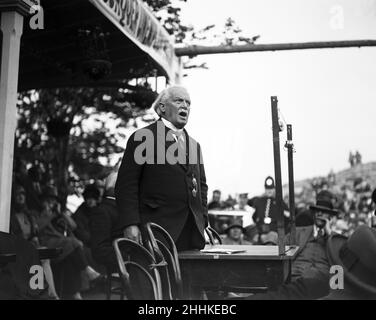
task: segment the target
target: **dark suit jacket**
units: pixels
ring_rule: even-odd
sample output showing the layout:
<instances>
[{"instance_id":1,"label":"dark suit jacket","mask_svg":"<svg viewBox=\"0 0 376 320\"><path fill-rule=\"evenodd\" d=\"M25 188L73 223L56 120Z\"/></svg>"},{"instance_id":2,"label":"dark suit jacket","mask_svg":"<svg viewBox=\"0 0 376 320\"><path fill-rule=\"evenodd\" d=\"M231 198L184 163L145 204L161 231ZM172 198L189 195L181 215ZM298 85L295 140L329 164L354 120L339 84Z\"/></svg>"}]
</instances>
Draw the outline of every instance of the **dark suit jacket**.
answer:
<instances>
[{"instance_id":1,"label":"dark suit jacket","mask_svg":"<svg viewBox=\"0 0 376 320\"><path fill-rule=\"evenodd\" d=\"M167 230L176 242L183 228L189 213L192 212L196 224L203 238L204 236L204 229L207 224L207 188L204 166L202 160L200 145L184 130L187 147L186 159L197 157L197 161L190 161L185 164L170 164L168 160L161 164L161 158L166 159L165 154L171 156L173 147L177 145L173 139L170 130L159 120L152 124L135 132L129 139L119 171L115 189L116 200L119 212L119 227L124 229L126 226L145 223L150 221L159 224ZM145 152L147 163L138 163L135 159L135 152L139 151L141 147L146 145L148 140L154 147L154 152ZM134 138L145 132L149 132L148 139L141 142ZM194 178L197 182L197 196L193 196Z\"/></svg>"},{"instance_id":2,"label":"dark suit jacket","mask_svg":"<svg viewBox=\"0 0 376 320\"><path fill-rule=\"evenodd\" d=\"M77 226L76 230L74 230L74 235L80 240L88 247L90 247L91 236L89 227L89 223L91 218L91 213L93 209L94 208L89 208L85 202L83 202L72 216L73 220L76 222Z\"/></svg>"},{"instance_id":3,"label":"dark suit jacket","mask_svg":"<svg viewBox=\"0 0 376 320\"><path fill-rule=\"evenodd\" d=\"M121 237L121 233L116 233L116 229L118 217L118 213L115 200L104 198L99 206L94 209L91 216L90 222L91 244L92 254L95 261L100 264L106 266L110 270L117 270L117 262L114 250L112 244L113 239Z\"/></svg>"},{"instance_id":4,"label":"dark suit jacket","mask_svg":"<svg viewBox=\"0 0 376 320\"><path fill-rule=\"evenodd\" d=\"M326 251L326 244L327 238L322 238L316 241L313 236L313 225L310 226L302 227L296 227L296 242L299 247L299 250L294 261L292 263L292 279L295 279L299 277L311 278L315 278L317 274L329 275L329 263Z\"/></svg>"}]
</instances>

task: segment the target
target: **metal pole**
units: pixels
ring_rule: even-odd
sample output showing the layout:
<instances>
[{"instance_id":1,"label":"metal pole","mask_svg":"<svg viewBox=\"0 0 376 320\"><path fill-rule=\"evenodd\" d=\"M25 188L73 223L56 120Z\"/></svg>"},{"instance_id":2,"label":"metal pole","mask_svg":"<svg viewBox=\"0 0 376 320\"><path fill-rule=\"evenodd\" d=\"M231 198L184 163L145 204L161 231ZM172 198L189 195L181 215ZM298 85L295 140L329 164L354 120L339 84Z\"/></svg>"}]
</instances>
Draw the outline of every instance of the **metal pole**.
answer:
<instances>
[{"instance_id":1,"label":"metal pole","mask_svg":"<svg viewBox=\"0 0 376 320\"><path fill-rule=\"evenodd\" d=\"M279 255L285 255L285 247L284 243L285 239L284 214L282 205L283 201L282 192L281 166L280 153L280 143L279 132L280 130L278 112L278 100L276 96L272 96L271 99L272 123L273 133L274 164L275 177L276 189L276 204L278 213L277 218L278 247Z\"/></svg>"},{"instance_id":2,"label":"metal pole","mask_svg":"<svg viewBox=\"0 0 376 320\"><path fill-rule=\"evenodd\" d=\"M372 47L376 46L376 40L351 40L349 41L339 41L317 42L291 43L263 44L251 44L228 46L200 46L196 45L179 48L175 48L175 52L176 56L192 56L210 54L236 53L243 52L273 51L295 50L314 49L342 48L359 47Z\"/></svg>"},{"instance_id":3,"label":"metal pole","mask_svg":"<svg viewBox=\"0 0 376 320\"><path fill-rule=\"evenodd\" d=\"M290 241L290 245L296 245L296 236L295 213L295 205L294 182L294 177L293 158L294 146L292 142L292 125L288 123L287 128L287 137L286 146L288 150L288 165L289 187L289 198L290 218L291 222Z\"/></svg>"}]
</instances>

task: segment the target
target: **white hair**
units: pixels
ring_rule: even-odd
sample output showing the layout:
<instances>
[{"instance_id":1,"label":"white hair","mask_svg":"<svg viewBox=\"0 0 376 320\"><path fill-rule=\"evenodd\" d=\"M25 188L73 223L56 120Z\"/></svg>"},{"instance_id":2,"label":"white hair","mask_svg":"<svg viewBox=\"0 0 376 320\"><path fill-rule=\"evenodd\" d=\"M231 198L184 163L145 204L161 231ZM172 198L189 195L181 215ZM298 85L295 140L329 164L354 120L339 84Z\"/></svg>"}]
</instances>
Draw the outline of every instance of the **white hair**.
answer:
<instances>
[{"instance_id":1,"label":"white hair","mask_svg":"<svg viewBox=\"0 0 376 320\"><path fill-rule=\"evenodd\" d=\"M161 116L160 105L162 103L168 98L171 90L176 88L180 88L186 90L187 90L186 88L182 86L174 85L163 90L158 96L154 102L153 101L152 107L159 116Z\"/></svg>"}]
</instances>

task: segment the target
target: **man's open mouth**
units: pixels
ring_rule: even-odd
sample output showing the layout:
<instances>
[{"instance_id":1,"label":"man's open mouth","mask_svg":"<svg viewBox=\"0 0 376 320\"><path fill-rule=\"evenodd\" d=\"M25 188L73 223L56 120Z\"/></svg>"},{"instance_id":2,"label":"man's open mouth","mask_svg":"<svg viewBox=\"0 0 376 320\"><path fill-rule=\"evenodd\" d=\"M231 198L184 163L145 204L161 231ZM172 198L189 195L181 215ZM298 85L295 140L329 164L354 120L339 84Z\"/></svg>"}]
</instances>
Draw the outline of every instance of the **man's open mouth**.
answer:
<instances>
[{"instance_id":1,"label":"man's open mouth","mask_svg":"<svg viewBox=\"0 0 376 320\"><path fill-rule=\"evenodd\" d=\"M187 117L188 113L187 111L183 110L182 110L178 112L178 115L183 117Z\"/></svg>"}]
</instances>

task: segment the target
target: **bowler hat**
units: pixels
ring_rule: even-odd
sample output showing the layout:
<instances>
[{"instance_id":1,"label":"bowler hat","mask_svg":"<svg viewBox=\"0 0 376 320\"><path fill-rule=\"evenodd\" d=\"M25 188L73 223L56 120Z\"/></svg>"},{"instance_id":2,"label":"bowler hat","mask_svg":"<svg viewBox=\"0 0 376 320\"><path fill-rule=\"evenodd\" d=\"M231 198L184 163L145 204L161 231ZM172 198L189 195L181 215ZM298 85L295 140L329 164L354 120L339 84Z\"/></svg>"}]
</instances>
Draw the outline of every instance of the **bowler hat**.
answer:
<instances>
[{"instance_id":1,"label":"bowler hat","mask_svg":"<svg viewBox=\"0 0 376 320\"><path fill-rule=\"evenodd\" d=\"M265 189L274 189L275 187L275 183L273 177L269 176L265 179L264 185Z\"/></svg>"},{"instance_id":2,"label":"bowler hat","mask_svg":"<svg viewBox=\"0 0 376 320\"><path fill-rule=\"evenodd\" d=\"M334 200L334 195L330 192L326 190L325 190L318 192L316 199L316 205L312 205L311 204L310 209L314 211L320 211L331 214L332 215L338 215L339 211L335 209L333 204Z\"/></svg>"},{"instance_id":3,"label":"bowler hat","mask_svg":"<svg viewBox=\"0 0 376 320\"><path fill-rule=\"evenodd\" d=\"M345 286L349 285L356 290L369 295L376 295L376 230L364 225L360 225L348 239L342 235L336 234L332 235L328 240L327 247L328 258L331 265L339 265L344 268Z\"/></svg>"}]
</instances>

